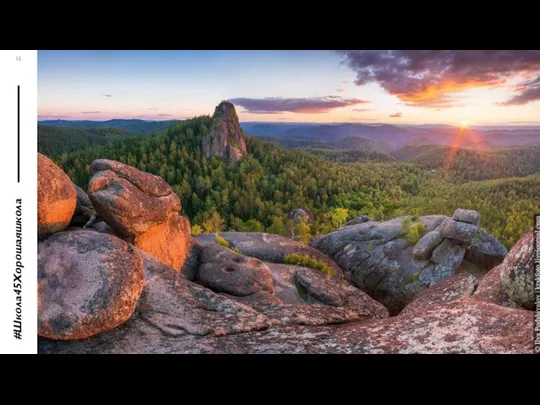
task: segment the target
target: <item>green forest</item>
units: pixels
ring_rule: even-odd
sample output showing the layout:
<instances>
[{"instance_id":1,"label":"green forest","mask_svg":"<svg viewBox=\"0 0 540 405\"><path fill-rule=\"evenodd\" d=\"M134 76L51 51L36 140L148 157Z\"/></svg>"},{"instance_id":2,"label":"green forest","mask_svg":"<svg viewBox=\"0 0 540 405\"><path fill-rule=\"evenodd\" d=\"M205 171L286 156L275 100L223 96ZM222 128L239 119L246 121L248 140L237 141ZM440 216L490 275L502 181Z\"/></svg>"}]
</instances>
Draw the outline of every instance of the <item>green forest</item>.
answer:
<instances>
[{"instance_id":1,"label":"green forest","mask_svg":"<svg viewBox=\"0 0 540 405\"><path fill-rule=\"evenodd\" d=\"M311 235L320 235L335 229L356 216L366 214L378 220L387 219L406 214L452 214L457 207L478 210L482 216L482 226L493 234L509 248L531 227L533 214L540 212L540 175L470 182L471 173L481 173L477 163L469 159L461 160L450 169L451 176L442 176L443 167L435 174L430 171L431 163L390 161L386 162L368 161L349 163L350 159L337 159L334 151L313 151L287 150L253 137L247 137L248 155L235 167L215 157L208 159L201 152L201 141L211 124L211 117L203 116L181 122L166 130L156 132L149 136L106 136L104 141L100 138L82 138L81 145L70 143L73 147L65 148L66 142L55 142L55 129L62 137L67 128L39 127L39 151L52 158L80 188L86 189L90 178L89 165L96 158L114 159L162 177L169 183L182 200L182 214L190 218L194 233L231 230L244 231L263 231L290 236L308 243ZM518 159L503 159L502 172L493 172L500 177L521 176L532 173L538 162L531 158L523 162ZM286 219L287 213L296 207L311 210L315 216L315 221L309 224L301 222L296 225ZM516 168L506 169L508 165Z\"/></svg>"}]
</instances>

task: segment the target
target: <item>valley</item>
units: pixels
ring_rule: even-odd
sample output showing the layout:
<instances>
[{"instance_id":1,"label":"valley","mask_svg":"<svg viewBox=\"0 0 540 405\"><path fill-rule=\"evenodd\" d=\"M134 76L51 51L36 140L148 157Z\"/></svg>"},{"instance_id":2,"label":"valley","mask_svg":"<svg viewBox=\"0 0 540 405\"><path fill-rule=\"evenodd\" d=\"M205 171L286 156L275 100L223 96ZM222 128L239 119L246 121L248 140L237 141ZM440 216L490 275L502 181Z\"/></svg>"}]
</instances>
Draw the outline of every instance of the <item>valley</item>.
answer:
<instances>
[{"instance_id":1,"label":"valley","mask_svg":"<svg viewBox=\"0 0 540 405\"><path fill-rule=\"evenodd\" d=\"M458 207L467 207L482 213L484 227L495 235L507 247L511 247L530 226L531 213L540 211L540 201L536 198L540 189L540 146L534 146L540 139L540 133L514 129L516 137L499 138L500 131L485 131L482 137L499 146L488 150L458 147L441 144L425 144L428 139L443 142L451 139L452 128L399 128L388 125L379 128L357 124L336 125L292 124L241 124L246 135L247 155L238 165L229 165L221 159L205 157L201 149L201 140L207 133L212 121L211 117L203 116L179 122L158 123L170 127L149 132L130 132L124 128L108 127L111 121L101 123L77 121L72 129L65 120L61 127L39 124L39 151L51 157L81 188L90 180L89 164L96 158L106 158L120 161L164 178L184 202L184 211L196 231L234 230L241 231L268 231L309 241L308 235L316 237L340 226L336 210L345 209L345 221L364 214L381 221L407 213L422 215L438 213L449 215ZM315 220L300 227L287 220L287 213L297 207L314 212ZM531 142L533 146L504 146L504 144ZM354 136L360 127L362 136Z\"/></svg>"}]
</instances>

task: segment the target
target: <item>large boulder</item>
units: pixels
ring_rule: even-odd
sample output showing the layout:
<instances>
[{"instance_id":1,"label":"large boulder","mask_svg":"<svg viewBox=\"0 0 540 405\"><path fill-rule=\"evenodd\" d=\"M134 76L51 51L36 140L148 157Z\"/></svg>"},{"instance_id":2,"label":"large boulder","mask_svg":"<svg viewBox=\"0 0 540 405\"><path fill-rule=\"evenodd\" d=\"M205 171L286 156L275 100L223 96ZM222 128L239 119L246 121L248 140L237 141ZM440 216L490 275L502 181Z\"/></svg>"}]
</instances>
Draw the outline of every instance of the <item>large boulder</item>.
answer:
<instances>
[{"instance_id":1,"label":"large boulder","mask_svg":"<svg viewBox=\"0 0 540 405\"><path fill-rule=\"evenodd\" d=\"M38 198L38 237L44 237L67 228L71 221L77 204L77 192L69 177L50 159L38 152L38 186L37 190Z\"/></svg>"},{"instance_id":2,"label":"large boulder","mask_svg":"<svg viewBox=\"0 0 540 405\"><path fill-rule=\"evenodd\" d=\"M79 230L56 233L38 245L38 331L39 335L53 339L65 340L82 339L116 327L129 319L134 311L143 286L143 259L133 246L116 237L91 230Z\"/></svg>"},{"instance_id":3,"label":"large boulder","mask_svg":"<svg viewBox=\"0 0 540 405\"><path fill-rule=\"evenodd\" d=\"M202 149L204 154L208 157L214 156L226 159L229 164L237 164L247 153L247 147L244 134L240 126L234 105L230 102L222 101L216 108L213 116L212 123L207 133L202 140Z\"/></svg>"},{"instance_id":4,"label":"large boulder","mask_svg":"<svg viewBox=\"0 0 540 405\"><path fill-rule=\"evenodd\" d=\"M461 222L453 220L447 218L440 224L439 231L443 237L449 239L460 242L469 246L479 231L478 225L474 225L469 223Z\"/></svg>"},{"instance_id":5,"label":"large boulder","mask_svg":"<svg viewBox=\"0 0 540 405\"><path fill-rule=\"evenodd\" d=\"M443 215L428 215L415 220L409 215L383 222L371 221L346 226L323 236L311 245L331 258L343 269L346 278L359 288L386 306L393 315L398 313L422 291L451 276L457 272L467 251L472 246L482 246L477 240L483 235L479 230L478 225L457 221ZM466 215L457 211L456 219L469 219L479 217L468 211ZM422 229L421 235L416 233Z\"/></svg>"},{"instance_id":6,"label":"large boulder","mask_svg":"<svg viewBox=\"0 0 540 405\"><path fill-rule=\"evenodd\" d=\"M224 292L236 296L245 296L253 294L260 291L274 292L274 288L270 269L258 259L247 257L218 244L205 246L200 256L200 263L195 280L199 283L217 292Z\"/></svg>"},{"instance_id":7,"label":"large boulder","mask_svg":"<svg viewBox=\"0 0 540 405\"><path fill-rule=\"evenodd\" d=\"M153 226L166 222L169 218L176 215L181 209L181 203L179 198L162 178L139 170L119 162L103 159L99 159L92 162L90 169L94 174L89 184L88 194L98 215L102 218L118 232L125 236L135 236L143 233Z\"/></svg>"},{"instance_id":8,"label":"large boulder","mask_svg":"<svg viewBox=\"0 0 540 405\"><path fill-rule=\"evenodd\" d=\"M504 290L501 278L502 266L498 265L482 277L478 284L478 286L472 297L474 299L492 303L511 308L516 308L517 306L508 296L508 295Z\"/></svg>"},{"instance_id":9,"label":"large boulder","mask_svg":"<svg viewBox=\"0 0 540 405\"><path fill-rule=\"evenodd\" d=\"M429 259L432 255L434 249L441 244L443 238L440 232L433 230L435 231L428 232L416 243L412 251L412 255L417 259L421 260L425 260Z\"/></svg>"},{"instance_id":10,"label":"large boulder","mask_svg":"<svg viewBox=\"0 0 540 405\"><path fill-rule=\"evenodd\" d=\"M535 306L534 281L534 227L518 241L512 248L501 265L501 278L504 291L512 301L523 308L533 310Z\"/></svg>"},{"instance_id":11,"label":"large boulder","mask_svg":"<svg viewBox=\"0 0 540 405\"><path fill-rule=\"evenodd\" d=\"M481 216L477 211L471 210L457 209L454 213L452 219L456 221L461 222L472 224L476 226L480 226Z\"/></svg>"},{"instance_id":12,"label":"large boulder","mask_svg":"<svg viewBox=\"0 0 540 405\"><path fill-rule=\"evenodd\" d=\"M99 216L105 220L118 234L139 248L152 255L175 269L180 270L187 256L191 230L189 220L179 215L181 207L181 201L168 184L160 177L137 169L119 162L103 159L93 161L90 168L94 174L88 188L89 196Z\"/></svg>"}]
</instances>

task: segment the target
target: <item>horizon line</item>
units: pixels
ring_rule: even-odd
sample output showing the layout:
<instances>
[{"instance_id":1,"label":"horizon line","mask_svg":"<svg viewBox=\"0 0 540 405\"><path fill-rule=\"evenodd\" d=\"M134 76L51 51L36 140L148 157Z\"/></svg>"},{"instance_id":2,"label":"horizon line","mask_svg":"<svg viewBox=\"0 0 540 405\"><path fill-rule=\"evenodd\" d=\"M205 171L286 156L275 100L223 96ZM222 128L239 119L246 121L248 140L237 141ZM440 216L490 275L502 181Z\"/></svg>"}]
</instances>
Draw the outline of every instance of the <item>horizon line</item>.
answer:
<instances>
[{"instance_id":1,"label":"horizon line","mask_svg":"<svg viewBox=\"0 0 540 405\"><path fill-rule=\"evenodd\" d=\"M338 125L343 124L356 124L373 126L373 125L406 126L435 126L460 127L460 124L436 123L405 123L385 122L335 121L322 122L312 121L255 121L239 120L240 123L256 123L281 125L302 124L329 125L328 124ZM51 121L72 122L88 121L97 123L118 120L152 122L183 121L197 117L192 117L190 118L178 118L162 119L124 118L96 119L78 119L50 118L38 119L37 122ZM538 122L525 122L521 123L517 122L497 123L469 124L468 128L492 126L508 126L531 127L535 127L540 126L540 121Z\"/></svg>"}]
</instances>

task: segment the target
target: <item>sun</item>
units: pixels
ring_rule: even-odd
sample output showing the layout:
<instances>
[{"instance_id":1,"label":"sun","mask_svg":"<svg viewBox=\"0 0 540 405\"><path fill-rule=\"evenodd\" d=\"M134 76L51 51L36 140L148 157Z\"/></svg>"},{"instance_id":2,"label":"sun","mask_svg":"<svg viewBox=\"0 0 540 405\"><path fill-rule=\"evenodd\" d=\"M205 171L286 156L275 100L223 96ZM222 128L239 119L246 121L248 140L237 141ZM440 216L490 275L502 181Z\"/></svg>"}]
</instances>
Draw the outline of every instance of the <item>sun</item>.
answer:
<instances>
[{"instance_id":1,"label":"sun","mask_svg":"<svg viewBox=\"0 0 540 405\"><path fill-rule=\"evenodd\" d=\"M468 121L466 120L462 121L461 120L460 127L463 128L467 128L468 126Z\"/></svg>"}]
</instances>

